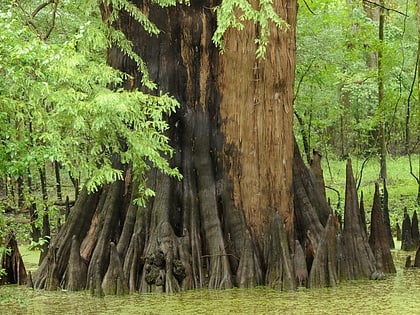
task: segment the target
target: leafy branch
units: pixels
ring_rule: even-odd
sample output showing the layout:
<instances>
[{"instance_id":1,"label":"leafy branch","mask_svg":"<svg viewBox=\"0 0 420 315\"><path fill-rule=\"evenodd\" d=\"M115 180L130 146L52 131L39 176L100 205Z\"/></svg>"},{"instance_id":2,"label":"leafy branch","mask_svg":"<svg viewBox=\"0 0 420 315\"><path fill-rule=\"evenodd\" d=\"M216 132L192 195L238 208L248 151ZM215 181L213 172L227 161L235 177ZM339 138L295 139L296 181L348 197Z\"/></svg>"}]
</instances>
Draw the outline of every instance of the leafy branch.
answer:
<instances>
[{"instance_id":1,"label":"leafy branch","mask_svg":"<svg viewBox=\"0 0 420 315\"><path fill-rule=\"evenodd\" d=\"M257 48L256 54L258 58L264 58L266 52L266 48L269 42L270 30L269 24L274 23L278 29L284 29L288 27L288 24L280 17L278 15L273 7L272 0L261 0L259 3L259 9L254 9L252 5L246 0L223 0L220 5L215 8L217 15L217 28L213 35L212 41L221 49L222 53L225 47L223 37L228 29L232 28L239 30L243 30L244 26L244 22L249 21L255 22L259 30L259 31L255 41Z\"/></svg>"},{"instance_id":2,"label":"leafy branch","mask_svg":"<svg viewBox=\"0 0 420 315\"><path fill-rule=\"evenodd\" d=\"M25 15L26 17L26 23L34 28L34 29L38 34L39 38L44 41L50 37L51 33L55 27L57 11L58 9L59 0L49 0L39 5L30 13L25 9L21 2L17 0L16 3ZM44 9L52 3L51 17L51 21L49 26L44 35L38 26L33 19Z\"/></svg>"}]
</instances>

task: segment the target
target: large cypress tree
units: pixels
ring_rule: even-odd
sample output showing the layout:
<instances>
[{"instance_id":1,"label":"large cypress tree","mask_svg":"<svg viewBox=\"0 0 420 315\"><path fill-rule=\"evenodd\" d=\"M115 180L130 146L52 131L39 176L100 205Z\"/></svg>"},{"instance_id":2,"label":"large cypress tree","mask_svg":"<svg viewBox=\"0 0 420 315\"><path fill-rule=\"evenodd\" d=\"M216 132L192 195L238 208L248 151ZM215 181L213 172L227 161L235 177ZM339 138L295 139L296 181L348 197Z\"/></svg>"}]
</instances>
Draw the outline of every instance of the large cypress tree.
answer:
<instances>
[{"instance_id":1,"label":"large cypress tree","mask_svg":"<svg viewBox=\"0 0 420 315\"><path fill-rule=\"evenodd\" d=\"M162 31L158 36L152 35L128 12L113 5L104 4L101 8L105 22L112 20L113 27L120 29L133 44L133 49L148 65L150 79L156 83L158 89L175 97L181 105L176 114L168 118L171 127L168 134L175 152L170 162L179 169L184 179L178 181L154 169L148 173L147 183L156 193L143 207L132 202L138 197L139 184L134 175L135 167L123 163L115 156L114 167L123 171L124 179L105 186L95 193L82 192L63 227L51 242L48 253L42 262L35 278L35 287L51 289L72 283L76 273L82 273L88 287L100 294L105 293L158 291L175 292L181 289L247 287L264 284L280 289L292 289L298 284L305 283L309 271L318 274L309 278L313 286L334 285L339 277L350 279L369 276L368 274L339 272L339 260L342 270L351 270L352 259L345 259L356 253L341 250L342 244L351 244L351 239L363 231L358 220L352 220L352 229L341 243L336 217L332 216L317 174L306 167L294 142L292 130L295 49L296 1L275 0L272 4L260 1L236 2L191 1L189 5L166 7L143 1L132 2ZM117 45L108 51L109 64L131 75L125 87L143 89L144 73L139 72L137 63ZM357 196L350 194L349 219L358 215ZM375 266L371 253L362 257L361 265ZM282 25L272 14L272 8L287 25ZM76 266L84 262L88 268L71 268L73 259ZM227 27L241 23L244 27L240 31ZM214 38L223 48L223 55L213 42ZM326 264L329 272L318 272ZM232 18L243 14L245 21ZM328 251L328 244L337 248ZM247 20L253 16L259 22Z\"/></svg>"}]
</instances>

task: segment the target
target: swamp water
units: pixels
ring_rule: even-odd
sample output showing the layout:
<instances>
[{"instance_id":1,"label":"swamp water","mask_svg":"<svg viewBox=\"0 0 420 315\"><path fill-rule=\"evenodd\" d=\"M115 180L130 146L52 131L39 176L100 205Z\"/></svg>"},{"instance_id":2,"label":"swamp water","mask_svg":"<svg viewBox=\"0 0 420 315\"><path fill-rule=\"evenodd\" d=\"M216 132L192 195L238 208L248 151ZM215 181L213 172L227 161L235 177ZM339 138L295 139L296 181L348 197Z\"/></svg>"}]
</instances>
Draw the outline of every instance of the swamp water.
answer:
<instances>
[{"instance_id":1,"label":"swamp water","mask_svg":"<svg viewBox=\"0 0 420 315\"><path fill-rule=\"evenodd\" d=\"M280 292L264 287L251 289L209 290L194 290L171 295L159 294L135 294L123 297L115 297L109 296L102 298L93 297L87 292L68 292L62 291L52 292L31 290L24 287L10 286L0 286L0 314L115 314L264 314L420 314L420 269L402 269L406 256L413 253L398 251L393 251L397 274L388 276L386 280L380 281L361 280L344 282L335 288L311 289L299 289L294 292Z\"/></svg>"}]
</instances>

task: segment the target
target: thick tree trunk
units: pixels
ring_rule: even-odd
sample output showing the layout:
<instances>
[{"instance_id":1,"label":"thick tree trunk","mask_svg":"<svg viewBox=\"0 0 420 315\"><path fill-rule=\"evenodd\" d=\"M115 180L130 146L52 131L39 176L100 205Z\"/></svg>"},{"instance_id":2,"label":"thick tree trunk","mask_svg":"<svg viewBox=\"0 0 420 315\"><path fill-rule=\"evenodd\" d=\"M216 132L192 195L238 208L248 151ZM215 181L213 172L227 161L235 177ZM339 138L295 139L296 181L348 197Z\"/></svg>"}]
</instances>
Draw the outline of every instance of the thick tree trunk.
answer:
<instances>
[{"instance_id":1,"label":"thick tree trunk","mask_svg":"<svg viewBox=\"0 0 420 315\"><path fill-rule=\"evenodd\" d=\"M322 185L322 171L317 167L313 172L305 165L293 140L292 128L295 45L296 1L276 0L272 3L280 15L290 26L280 32L272 25L266 59L256 59L255 37L259 30L254 24L246 21L244 31L229 30L225 35L226 50L222 56L210 40L216 25L215 11L211 10L217 3L192 1L189 6L162 8L140 1L135 2L162 31L158 37L149 35L127 14L120 14L119 26L148 65L151 79L157 83L160 90L174 96L181 104L179 111L169 119L171 127L168 135L176 152L171 162L183 175L182 181L176 181L154 170L149 172L148 185L157 193L144 208L133 205L138 183L131 183L131 166L121 166L126 173L126 182L119 181L94 194L81 193L67 220L50 245L47 257L42 262L35 279L35 288L52 288L51 283L65 288L71 285L64 275L71 254L78 260L77 249L70 250L71 238L81 239L80 256L87 264L86 285L97 295L129 292L176 292L182 289L248 287L265 284L278 289L292 289L312 278L312 286L335 285L339 274L339 258L342 252L337 223L325 198ZM363 252L369 248L364 230L351 222L360 217L359 208L352 205L345 245L356 249L345 252L346 270L354 270L353 263L367 267L362 270L369 276L374 268L374 257ZM109 51L109 64L131 74L133 78L126 87L140 87L141 77L134 62L115 47ZM357 278L359 273L348 273L347 279ZM357 198L354 191L350 198Z\"/></svg>"},{"instance_id":2,"label":"thick tree trunk","mask_svg":"<svg viewBox=\"0 0 420 315\"><path fill-rule=\"evenodd\" d=\"M149 182L157 194L144 209L129 205L130 199L124 195L123 183L114 183L92 197L82 193L63 228L50 247L50 252L55 248L55 272L61 283L70 252L69 241L76 232L70 227L78 224L83 204L91 200L92 206L83 212L85 226L77 231L76 237L82 241L80 251L81 257L88 262L87 285L99 291L98 282L107 294L104 278L110 261L110 242L115 241L118 254L122 259L124 278L130 290L175 292L183 288L228 288L234 286L248 287L266 283L278 288L294 288L294 273L291 256L293 241L288 241L294 233L292 170L293 156L292 109L295 59L295 35L296 1L274 1L275 10L291 25L287 30L279 31L272 25L266 59L257 60L255 40L258 30L256 26L247 22L245 31L229 30L225 35L226 50L222 56L211 40L216 24L215 12L210 9L215 3L191 2L190 6L179 5L174 8L162 8L137 1L139 8L147 8L148 16L162 31L159 37L149 37L129 15L121 14L119 25L149 66L151 79L158 83L159 89L172 95L181 102L181 110L169 120L172 126L170 137L176 152L173 162L184 176L181 183L152 171ZM134 75L130 86L140 86L140 76L134 63L114 47L109 53L109 64ZM35 279L35 286L44 287L49 264L45 258ZM165 263L156 260L161 254Z\"/></svg>"}]
</instances>

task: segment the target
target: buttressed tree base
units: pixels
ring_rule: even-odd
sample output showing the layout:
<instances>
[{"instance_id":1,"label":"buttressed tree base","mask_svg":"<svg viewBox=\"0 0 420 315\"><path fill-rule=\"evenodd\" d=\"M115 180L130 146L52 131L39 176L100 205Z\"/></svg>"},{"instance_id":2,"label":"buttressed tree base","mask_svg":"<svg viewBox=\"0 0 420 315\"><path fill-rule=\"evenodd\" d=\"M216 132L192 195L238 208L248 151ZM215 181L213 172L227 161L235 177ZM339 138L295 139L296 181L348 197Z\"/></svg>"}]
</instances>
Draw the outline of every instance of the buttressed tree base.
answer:
<instances>
[{"instance_id":1,"label":"buttressed tree base","mask_svg":"<svg viewBox=\"0 0 420 315\"><path fill-rule=\"evenodd\" d=\"M211 39L217 27L216 14L212 8L220 3L209 1L191 1L190 6L180 5L164 8L140 1L135 3L162 32L157 36L150 36L128 13L120 12L118 26L133 43L135 50L147 64L151 80L155 81L159 90L174 96L181 105L177 113L169 118L171 127L168 133L176 153L170 161L184 176L180 182L155 170L149 171L147 183L156 193L143 208L132 201L137 198L138 185L131 174L133 166L115 163L125 174L124 179L105 186L94 194L82 191L65 224L51 242L47 255L40 265L33 283L38 288L90 289L94 294L122 294L126 292L175 292L188 289L269 286L281 290L294 290L298 284L312 287L337 285L338 280L368 278L376 271L375 259L362 226L350 163L347 173L348 181L344 230L340 230L337 218L331 211L320 183L320 172L306 167L294 142L292 129L295 52L296 1L274 0L273 7L288 26L281 30L271 24L265 58L258 58L256 40L260 30L257 24L245 20L243 30L228 29L225 33L223 54ZM116 47L108 53L108 64L132 75L125 88L141 88L142 77L133 61ZM258 6L258 1L251 1L251 6ZM112 9L103 7L104 15Z\"/></svg>"}]
</instances>

